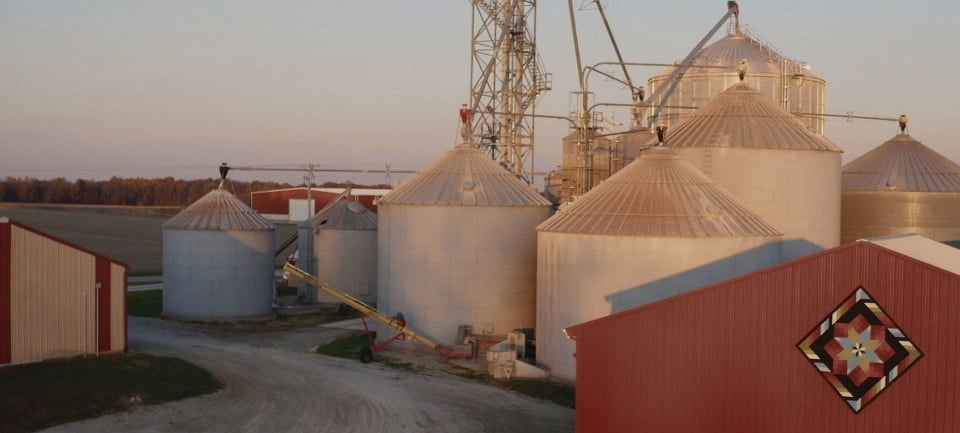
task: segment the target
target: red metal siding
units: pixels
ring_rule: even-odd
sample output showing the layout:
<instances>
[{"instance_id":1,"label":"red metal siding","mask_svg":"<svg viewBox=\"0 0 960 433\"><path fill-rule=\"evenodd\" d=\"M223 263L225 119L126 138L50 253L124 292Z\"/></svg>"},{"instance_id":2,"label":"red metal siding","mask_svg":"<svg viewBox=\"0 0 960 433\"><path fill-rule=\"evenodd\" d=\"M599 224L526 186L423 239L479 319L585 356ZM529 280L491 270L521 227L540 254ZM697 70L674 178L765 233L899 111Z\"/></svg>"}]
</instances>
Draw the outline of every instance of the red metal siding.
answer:
<instances>
[{"instance_id":1,"label":"red metal siding","mask_svg":"<svg viewBox=\"0 0 960 433\"><path fill-rule=\"evenodd\" d=\"M957 371L960 361L960 277L871 244L856 243L569 329L577 340L577 432L586 432L815 432L960 432L960 376ZM861 284L926 355L858 413L853 412L796 347L797 342Z\"/></svg>"},{"instance_id":2,"label":"red metal siding","mask_svg":"<svg viewBox=\"0 0 960 433\"><path fill-rule=\"evenodd\" d=\"M363 204L366 208L375 213L377 212L377 207L375 203L377 197L366 195L361 196L354 196L353 199Z\"/></svg>"},{"instance_id":3,"label":"red metal siding","mask_svg":"<svg viewBox=\"0 0 960 433\"><path fill-rule=\"evenodd\" d=\"M297 199L304 200L308 197L306 189L291 189L289 190L265 191L251 193L251 207L258 212L262 214L285 215L289 215L289 203L291 199ZM310 194L314 202L314 213L324 206L337 195L317 190L312 190Z\"/></svg>"},{"instance_id":4,"label":"red metal siding","mask_svg":"<svg viewBox=\"0 0 960 433\"><path fill-rule=\"evenodd\" d=\"M259 191L251 193L251 208L262 214L281 215L289 215L289 203L291 199L298 199L303 200L307 198L306 188L299 189L265 191ZM340 194L318 190L312 190L311 195L314 201L314 213L319 211ZM351 199L360 202L371 211L376 212L377 208L374 203L377 197L369 195L353 195Z\"/></svg>"},{"instance_id":5,"label":"red metal siding","mask_svg":"<svg viewBox=\"0 0 960 433\"><path fill-rule=\"evenodd\" d=\"M107 352L111 350L111 321L112 317L111 312L111 292L112 288L111 273L111 262L103 257L97 257L96 262L95 278L97 283L96 296L97 294L97 315L98 345L97 350L100 352Z\"/></svg>"},{"instance_id":6,"label":"red metal siding","mask_svg":"<svg viewBox=\"0 0 960 433\"><path fill-rule=\"evenodd\" d=\"M12 313L11 294L11 253L12 249L11 238L11 225L8 223L0 223L0 364L7 364L11 362L12 330L12 324L11 317Z\"/></svg>"},{"instance_id":7,"label":"red metal siding","mask_svg":"<svg viewBox=\"0 0 960 433\"><path fill-rule=\"evenodd\" d=\"M128 311L129 299L129 285L128 270L125 270L122 288L123 290L123 298L124 298L122 307L123 330L124 334L123 349L125 353L129 347L129 328L128 323L129 315Z\"/></svg>"}]
</instances>

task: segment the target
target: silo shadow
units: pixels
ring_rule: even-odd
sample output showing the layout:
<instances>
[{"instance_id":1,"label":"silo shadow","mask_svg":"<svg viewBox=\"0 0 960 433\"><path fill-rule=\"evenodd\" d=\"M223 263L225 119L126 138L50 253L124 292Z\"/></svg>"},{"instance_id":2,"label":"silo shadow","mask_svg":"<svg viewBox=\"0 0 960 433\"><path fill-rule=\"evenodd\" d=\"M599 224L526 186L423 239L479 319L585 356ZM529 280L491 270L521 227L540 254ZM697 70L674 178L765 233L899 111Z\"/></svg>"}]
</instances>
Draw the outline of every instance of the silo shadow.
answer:
<instances>
[{"instance_id":1,"label":"silo shadow","mask_svg":"<svg viewBox=\"0 0 960 433\"><path fill-rule=\"evenodd\" d=\"M782 263L781 254L783 250L802 250L816 252L825 249L804 239L793 239L780 242L771 242L686 271L629 288L604 296L604 299L611 305L610 314L614 314L628 309L652 303L759 270ZM741 264L765 263L765 266L746 268Z\"/></svg>"}]
</instances>

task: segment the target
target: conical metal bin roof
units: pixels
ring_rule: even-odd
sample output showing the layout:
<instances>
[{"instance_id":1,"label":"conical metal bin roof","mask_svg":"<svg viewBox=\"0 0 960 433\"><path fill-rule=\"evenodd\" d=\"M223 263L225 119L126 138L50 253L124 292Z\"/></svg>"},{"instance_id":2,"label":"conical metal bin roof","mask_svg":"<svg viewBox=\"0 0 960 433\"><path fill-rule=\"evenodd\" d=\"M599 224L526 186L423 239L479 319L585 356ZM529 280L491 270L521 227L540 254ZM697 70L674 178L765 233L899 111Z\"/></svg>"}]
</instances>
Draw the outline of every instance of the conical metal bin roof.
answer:
<instances>
[{"instance_id":1,"label":"conical metal bin roof","mask_svg":"<svg viewBox=\"0 0 960 433\"><path fill-rule=\"evenodd\" d=\"M315 230L378 230L378 215L359 202L346 200L341 200L331 205L321 212L315 215L308 221L308 225Z\"/></svg>"},{"instance_id":2,"label":"conical metal bin roof","mask_svg":"<svg viewBox=\"0 0 960 433\"><path fill-rule=\"evenodd\" d=\"M550 202L544 198L535 190L498 164L482 152L470 146L459 145L428 167L420 171L379 200L379 205L392 204L470 206L508 206L512 207L535 206L551 206Z\"/></svg>"},{"instance_id":3,"label":"conical metal bin roof","mask_svg":"<svg viewBox=\"0 0 960 433\"><path fill-rule=\"evenodd\" d=\"M890 191L913 192L960 192L960 166L904 133L900 133L879 146L845 165L842 169L842 191Z\"/></svg>"},{"instance_id":4,"label":"conical metal bin roof","mask_svg":"<svg viewBox=\"0 0 960 433\"><path fill-rule=\"evenodd\" d=\"M228 191L221 189L215 189L202 197L166 222L162 225L162 229L187 230L235 231L267 231L275 229L274 225L265 219L257 212L245 204Z\"/></svg>"},{"instance_id":5,"label":"conical metal bin roof","mask_svg":"<svg viewBox=\"0 0 960 433\"><path fill-rule=\"evenodd\" d=\"M781 64L785 62L792 65L803 65L798 61L790 59L746 33L739 34L729 34L725 37L704 48L696 58L691 66L685 71L685 75L737 75L733 68L745 59L747 68L750 74L767 75L782 75ZM670 74L675 67L669 67L650 79L654 81L664 78ZM805 79L822 80L819 76L808 69L803 69L802 73ZM728 66L730 70L710 68L709 67Z\"/></svg>"},{"instance_id":6,"label":"conical metal bin roof","mask_svg":"<svg viewBox=\"0 0 960 433\"><path fill-rule=\"evenodd\" d=\"M713 147L806 150L842 152L841 148L827 139L810 131L794 116L784 110L759 92L739 82L713 98L683 121L667 131L667 142L671 148L704 148Z\"/></svg>"},{"instance_id":7,"label":"conical metal bin roof","mask_svg":"<svg viewBox=\"0 0 960 433\"><path fill-rule=\"evenodd\" d=\"M638 159L588 192L578 200L563 207L553 216L538 226L537 231L622 236L675 237L771 237L780 236L779 232L745 207L728 192L666 147L655 147L643 152Z\"/></svg>"}]
</instances>

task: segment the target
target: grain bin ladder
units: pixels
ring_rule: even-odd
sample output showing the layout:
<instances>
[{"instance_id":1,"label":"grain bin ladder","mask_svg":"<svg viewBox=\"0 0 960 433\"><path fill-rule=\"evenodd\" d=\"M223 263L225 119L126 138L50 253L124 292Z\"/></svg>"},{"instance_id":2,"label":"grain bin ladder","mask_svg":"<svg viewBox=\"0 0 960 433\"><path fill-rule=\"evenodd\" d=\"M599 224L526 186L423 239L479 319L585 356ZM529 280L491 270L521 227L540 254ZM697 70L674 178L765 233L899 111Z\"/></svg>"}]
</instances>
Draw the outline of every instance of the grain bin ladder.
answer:
<instances>
[{"instance_id":1,"label":"grain bin ladder","mask_svg":"<svg viewBox=\"0 0 960 433\"><path fill-rule=\"evenodd\" d=\"M384 341L377 346L371 337L371 345L369 349L361 352L361 361L368 362L372 359L372 355L379 352L391 342L398 339L403 340L410 338L431 347L447 357L458 358L471 358L473 353L464 353L456 352L445 346L431 340L406 327L406 321L401 317L390 317L380 312L374 308L351 296L319 281L313 276L288 262L284 267L284 270L334 297L343 303L355 309L361 313L361 317L367 316L401 332L391 338ZM371 333L367 327L368 336ZM366 320L364 324L366 329Z\"/></svg>"}]
</instances>

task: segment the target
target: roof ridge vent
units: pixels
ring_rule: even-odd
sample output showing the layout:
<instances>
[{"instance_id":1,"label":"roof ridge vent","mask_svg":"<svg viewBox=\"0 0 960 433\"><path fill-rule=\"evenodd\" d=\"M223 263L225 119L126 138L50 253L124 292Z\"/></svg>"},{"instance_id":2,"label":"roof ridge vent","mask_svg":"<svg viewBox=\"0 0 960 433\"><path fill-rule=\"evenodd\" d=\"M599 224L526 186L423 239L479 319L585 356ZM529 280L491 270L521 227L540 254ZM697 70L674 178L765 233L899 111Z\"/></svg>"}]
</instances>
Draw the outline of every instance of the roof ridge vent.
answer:
<instances>
[{"instance_id":1,"label":"roof ridge vent","mask_svg":"<svg viewBox=\"0 0 960 433\"><path fill-rule=\"evenodd\" d=\"M658 140L657 146L666 146L666 140L665 136L667 129L667 125L659 125L655 127Z\"/></svg>"},{"instance_id":2,"label":"roof ridge vent","mask_svg":"<svg viewBox=\"0 0 960 433\"><path fill-rule=\"evenodd\" d=\"M747 60L745 59L741 59L736 69L739 77L740 82L743 83L746 75L747 69Z\"/></svg>"},{"instance_id":3,"label":"roof ridge vent","mask_svg":"<svg viewBox=\"0 0 960 433\"><path fill-rule=\"evenodd\" d=\"M356 201L350 201L347 205L347 209L352 212L357 213L361 213L365 211L365 207L360 203Z\"/></svg>"}]
</instances>

